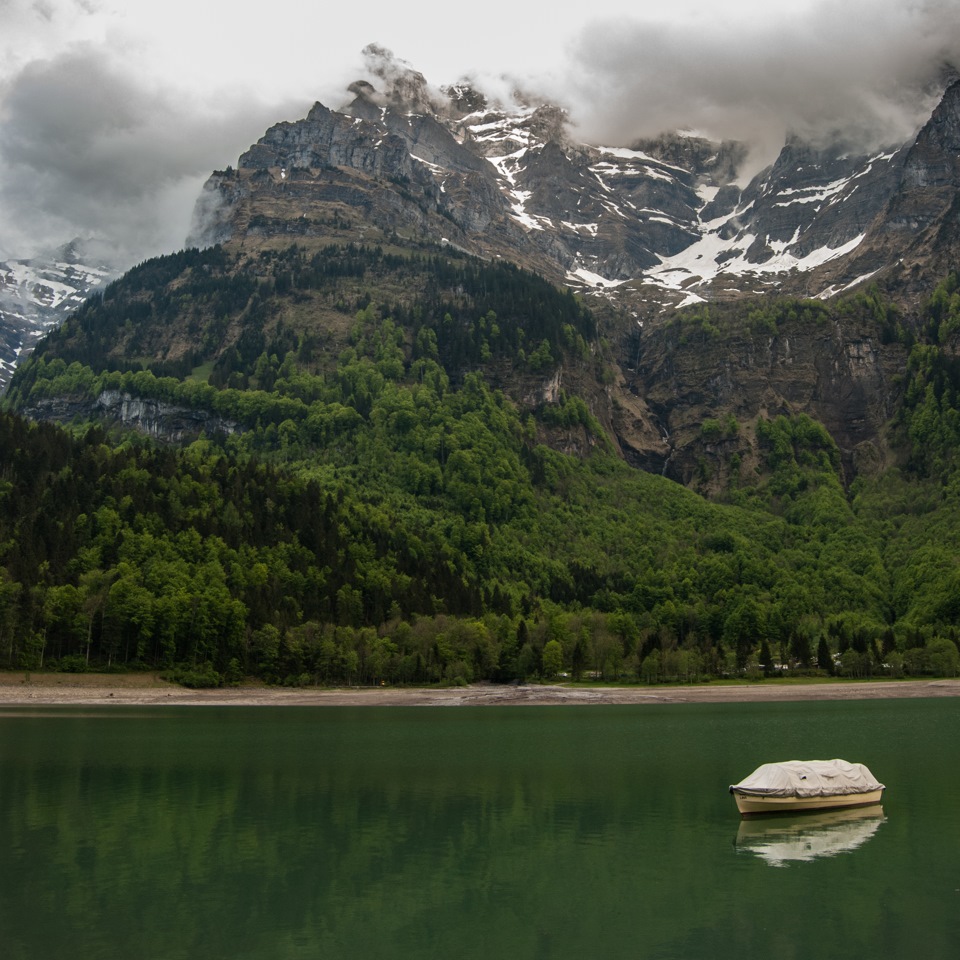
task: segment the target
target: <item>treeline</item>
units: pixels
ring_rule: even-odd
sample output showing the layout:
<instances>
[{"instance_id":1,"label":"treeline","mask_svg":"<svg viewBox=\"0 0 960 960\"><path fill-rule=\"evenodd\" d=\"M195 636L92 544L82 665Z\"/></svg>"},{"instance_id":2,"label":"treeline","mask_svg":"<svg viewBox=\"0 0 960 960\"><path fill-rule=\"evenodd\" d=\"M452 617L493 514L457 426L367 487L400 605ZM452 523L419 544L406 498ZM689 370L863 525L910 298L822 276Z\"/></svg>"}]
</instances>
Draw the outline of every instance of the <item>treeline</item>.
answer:
<instances>
[{"instance_id":1,"label":"treeline","mask_svg":"<svg viewBox=\"0 0 960 960\"><path fill-rule=\"evenodd\" d=\"M881 343L901 343L910 347L919 340L929 340L950 329L956 329L960 311L956 277L950 277L937 287L926 305L922 318L909 318L875 286L842 296L835 301L770 297L750 302L712 303L680 311L673 320L675 333L681 342L707 342L737 332L750 336L774 335L797 325L825 325L830 322L863 322L874 327Z\"/></svg>"}]
</instances>

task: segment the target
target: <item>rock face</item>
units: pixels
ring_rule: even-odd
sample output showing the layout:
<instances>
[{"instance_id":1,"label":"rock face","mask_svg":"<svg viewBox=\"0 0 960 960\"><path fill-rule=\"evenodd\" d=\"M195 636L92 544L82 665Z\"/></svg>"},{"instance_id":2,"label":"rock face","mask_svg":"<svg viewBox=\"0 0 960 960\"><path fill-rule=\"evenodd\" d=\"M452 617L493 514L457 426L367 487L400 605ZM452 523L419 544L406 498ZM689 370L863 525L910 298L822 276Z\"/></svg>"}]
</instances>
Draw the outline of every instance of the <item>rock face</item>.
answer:
<instances>
[{"instance_id":1,"label":"rock face","mask_svg":"<svg viewBox=\"0 0 960 960\"><path fill-rule=\"evenodd\" d=\"M955 81L947 90L928 123L921 129L913 142L904 146L891 161L895 176L881 192L886 194L882 207L867 229L863 243L823 278L828 281L838 277L850 282L851 278L870 276L885 279L887 287L905 302L916 302L928 287L930 278L939 278L955 267L960 248L958 225L960 181L960 81Z\"/></svg>"},{"instance_id":2,"label":"rock face","mask_svg":"<svg viewBox=\"0 0 960 960\"><path fill-rule=\"evenodd\" d=\"M883 433L899 402L906 351L901 344L881 344L874 328L864 322L802 319L789 325L788 331L758 334L747 329L729 332L719 343L683 332L679 324L642 340L635 367L623 375L627 389L642 394L648 416L660 434L651 443L649 430L633 438L619 430L626 457L646 469L660 472L686 485L724 486L730 481L731 457L748 462L755 448L756 419L804 413L824 424L840 449L845 480L852 480L872 450L872 458L882 457ZM717 417L733 417L738 429L706 432L704 424Z\"/></svg>"},{"instance_id":3,"label":"rock face","mask_svg":"<svg viewBox=\"0 0 960 960\"><path fill-rule=\"evenodd\" d=\"M826 296L898 266L905 253L917 248L917 235L940 224L960 187L960 84L953 85L915 142L861 156L840 145L821 148L790 138L775 163L744 187L737 185L746 157L744 146L670 134L624 148L582 144L572 140L563 111L546 103L490 103L477 91L462 85L433 96L420 73L400 68L382 71L383 91L364 81L350 86L355 100L338 112L317 103L304 120L276 125L240 158L238 168L213 175L198 206L196 240L245 242L297 236L338 240L381 240L390 236L449 243L482 257L504 257L595 296L608 298L652 318L666 306L782 290L798 296Z\"/></svg>"},{"instance_id":4,"label":"rock face","mask_svg":"<svg viewBox=\"0 0 960 960\"><path fill-rule=\"evenodd\" d=\"M960 81L956 81L946 92L941 102L906 154L897 191L892 197L885 225L888 230L906 229L913 231L925 229L937 220L953 204L960 181Z\"/></svg>"},{"instance_id":5,"label":"rock face","mask_svg":"<svg viewBox=\"0 0 960 960\"><path fill-rule=\"evenodd\" d=\"M25 415L40 420L48 420L65 424L77 420L98 420L105 423L122 425L162 441L178 443L194 439L203 434L232 434L239 431L238 425L203 410L187 408L162 401L132 396L115 390L104 390L96 399L63 397L45 398L20 411Z\"/></svg>"}]
</instances>

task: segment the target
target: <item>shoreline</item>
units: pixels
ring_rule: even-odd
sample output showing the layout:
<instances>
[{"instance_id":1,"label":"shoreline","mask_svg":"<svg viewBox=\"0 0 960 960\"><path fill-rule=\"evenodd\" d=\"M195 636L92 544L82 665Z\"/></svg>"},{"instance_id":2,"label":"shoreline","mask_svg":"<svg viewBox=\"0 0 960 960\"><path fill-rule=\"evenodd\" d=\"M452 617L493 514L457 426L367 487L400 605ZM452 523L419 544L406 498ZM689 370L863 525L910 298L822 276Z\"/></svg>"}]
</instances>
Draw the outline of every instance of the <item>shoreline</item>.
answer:
<instances>
[{"instance_id":1,"label":"shoreline","mask_svg":"<svg viewBox=\"0 0 960 960\"><path fill-rule=\"evenodd\" d=\"M464 687L424 688L285 688L250 685L218 689L190 690L162 680L155 674L34 674L0 673L0 706L348 706L419 706L606 705L709 703L735 703L960 697L960 679L859 681L852 682L711 684L683 686L576 687L560 685L509 685L477 684Z\"/></svg>"}]
</instances>

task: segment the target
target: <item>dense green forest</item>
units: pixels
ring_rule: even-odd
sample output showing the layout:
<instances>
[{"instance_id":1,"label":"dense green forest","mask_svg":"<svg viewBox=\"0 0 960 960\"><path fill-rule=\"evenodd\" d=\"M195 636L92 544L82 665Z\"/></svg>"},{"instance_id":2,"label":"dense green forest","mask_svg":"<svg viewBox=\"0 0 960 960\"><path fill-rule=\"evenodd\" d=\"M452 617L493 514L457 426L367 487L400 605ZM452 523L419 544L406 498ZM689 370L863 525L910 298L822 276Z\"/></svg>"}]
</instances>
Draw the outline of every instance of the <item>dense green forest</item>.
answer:
<instances>
[{"instance_id":1,"label":"dense green forest","mask_svg":"<svg viewBox=\"0 0 960 960\"><path fill-rule=\"evenodd\" d=\"M843 487L837 447L823 426L804 415L764 419L756 428L765 463L755 478L713 503L665 479L635 471L620 460L583 398L573 394L525 411L500 388L505 369L520 377L547 372L562 359L602 372L595 320L576 299L515 268L438 255L405 256L347 247L266 252L241 267L218 247L141 264L51 335L14 377L0 423L0 667L25 669L164 668L188 683L222 683L251 675L282 683L426 683L566 677L658 681L818 672L855 676L959 674L960 558L960 366L953 355L960 324L957 277L942 283L913 326L873 292L831 307L798 304L771 313L854 310L876 317L879 332L910 346L903 403L892 426L902 465ZM69 429L23 420L15 411L45 398L95 399L108 390L213 413L228 427L180 447L78 421ZM576 431L588 440L589 454L570 457L543 442L550 430ZM321 326L295 322L320 308L343 323L343 340L333 352ZM159 356L161 330L181 323L191 348ZM754 304L748 323L767 323Z\"/></svg>"},{"instance_id":2,"label":"dense green forest","mask_svg":"<svg viewBox=\"0 0 960 960\"><path fill-rule=\"evenodd\" d=\"M595 320L573 295L508 263L484 263L457 253L393 252L352 245L326 247L312 254L295 245L281 251L265 250L246 260L219 247L186 251L142 263L89 300L59 329L49 334L37 355L107 371L151 371L158 377L183 379L208 362L203 378L215 387L272 389L280 361L290 357L298 370L329 371L338 359L338 332L345 330L363 355L364 337L376 322L389 318L399 339L408 339L410 359L434 359L451 373L503 361L512 369L541 374L565 351L584 355L595 332ZM32 387L34 367L28 363L20 369L9 393L12 401ZM179 350L170 342L173 328L181 332Z\"/></svg>"}]
</instances>

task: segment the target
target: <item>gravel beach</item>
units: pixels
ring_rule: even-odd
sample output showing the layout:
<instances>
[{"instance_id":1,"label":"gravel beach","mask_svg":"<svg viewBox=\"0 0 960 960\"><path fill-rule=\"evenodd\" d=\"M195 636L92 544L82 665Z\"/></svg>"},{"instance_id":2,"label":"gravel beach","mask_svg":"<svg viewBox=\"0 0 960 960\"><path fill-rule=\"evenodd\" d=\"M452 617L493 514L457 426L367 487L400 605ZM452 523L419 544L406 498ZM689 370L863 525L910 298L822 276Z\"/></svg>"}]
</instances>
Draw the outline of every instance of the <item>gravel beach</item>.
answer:
<instances>
[{"instance_id":1,"label":"gravel beach","mask_svg":"<svg viewBox=\"0 0 960 960\"><path fill-rule=\"evenodd\" d=\"M32 674L0 672L0 706L43 705L93 705L336 706L428 706L662 704L922 698L960 696L960 679L801 683L770 683L640 686L493 685L489 684L444 688L281 688L253 685L207 690L191 690L160 680L156 674Z\"/></svg>"}]
</instances>

